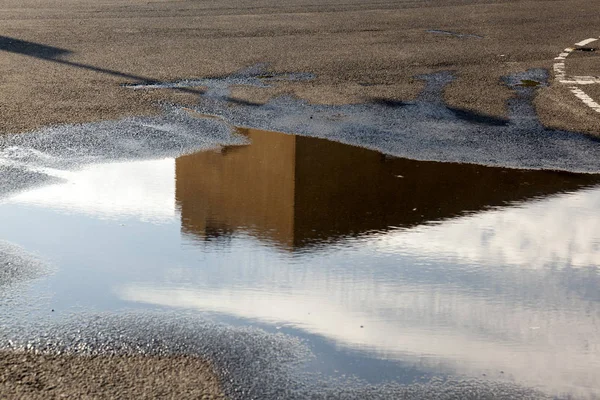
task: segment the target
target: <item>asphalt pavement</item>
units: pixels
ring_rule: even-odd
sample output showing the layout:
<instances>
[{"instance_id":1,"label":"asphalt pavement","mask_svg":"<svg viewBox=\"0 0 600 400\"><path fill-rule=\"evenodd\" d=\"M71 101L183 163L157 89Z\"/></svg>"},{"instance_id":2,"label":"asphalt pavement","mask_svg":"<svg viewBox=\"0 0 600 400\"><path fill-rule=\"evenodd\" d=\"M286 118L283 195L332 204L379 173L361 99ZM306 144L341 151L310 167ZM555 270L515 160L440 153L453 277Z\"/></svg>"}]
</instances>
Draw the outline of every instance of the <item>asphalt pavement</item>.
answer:
<instances>
[{"instance_id":1,"label":"asphalt pavement","mask_svg":"<svg viewBox=\"0 0 600 400\"><path fill-rule=\"evenodd\" d=\"M266 63L271 71L313 73L317 79L309 82L282 82L268 89L239 88L232 93L237 100L263 103L273 96L285 93L319 104L341 104L377 101L408 101L416 98L425 84L414 76L441 71L452 71L457 79L444 90L447 105L493 117L507 116L507 100L514 95L502 82L501 77L540 67L551 74L550 84L539 89L534 102L541 121L550 128L600 133L600 115L573 93L573 85L559 83L554 70L555 58L564 50L583 40L598 37L599 15L593 2L584 0L552 1L487 1L449 0L415 1L299 0L243 2L228 0L210 1L76 1L6 0L0 7L0 112L0 132L19 132L51 124L75 123L155 113L158 101L197 105L202 88L190 90L130 91L120 84L225 76L258 63ZM597 51L573 53L565 62L567 73L588 76L598 75ZM580 86L591 99L600 100L597 84Z\"/></svg>"}]
</instances>

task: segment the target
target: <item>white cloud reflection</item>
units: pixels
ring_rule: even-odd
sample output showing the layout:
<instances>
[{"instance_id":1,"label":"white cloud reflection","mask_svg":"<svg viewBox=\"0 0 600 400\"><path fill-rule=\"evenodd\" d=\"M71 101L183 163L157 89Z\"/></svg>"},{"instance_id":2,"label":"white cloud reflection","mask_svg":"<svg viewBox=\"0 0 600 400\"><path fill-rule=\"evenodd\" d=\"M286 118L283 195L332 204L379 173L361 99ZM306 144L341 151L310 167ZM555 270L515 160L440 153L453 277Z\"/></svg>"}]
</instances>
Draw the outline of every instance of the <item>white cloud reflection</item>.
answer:
<instances>
[{"instance_id":1,"label":"white cloud reflection","mask_svg":"<svg viewBox=\"0 0 600 400\"><path fill-rule=\"evenodd\" d=\"M112 218L135 217L147 221L168 221L176 217L175 204L175 160L171 158L159 160L110 163L90 165L75 171L49 170L44 171L65 180L65 183L44 186L14 195L6 202L38 206L70 212L88 214L103 218Z\"/></svg>"},{"instance_id":2,"label":"white cloud reflection","mask_svg":"<svg viewBox=\"0 0 600 400\"><path fill-rule=\"evenodd\" d=\"M526 268L542 268L549 264L565 267L600 266L600 190L596 189L555 196L549 199L533 201L516 207L503 208L460 218L449 220L439 224L379 236L373 239L373 245L381 252L396 252L399 248L405 252L417 255L426 254L428 258L435 257L479 264L496 264L511 265Z\"/></svg>"},{"instance_id":3,"label":"white cloud reflection","mask_svg":"<svg viewBox=\"0 0 600 400\"><path fill-rule=\"evenodd\" d=\"M141 303L222 313L269 323L293 326L334 341L338 346L365 350L381 358L399 360L430 370L479 378L484 374L538 388L552 395L572 394L587 399L600 395L600 296L596 293L600 279L598 242L600 235L600 190L590 190L572 194L561 195L511 208L498 209L426 226L363 238L319 252L295 256L293 262L280 252L270 254L242 252L224 255L218 267L189 268L188 274L173 270L172 280L120 285L118 292L122 299Z\"/></svg>"}]
</instances>

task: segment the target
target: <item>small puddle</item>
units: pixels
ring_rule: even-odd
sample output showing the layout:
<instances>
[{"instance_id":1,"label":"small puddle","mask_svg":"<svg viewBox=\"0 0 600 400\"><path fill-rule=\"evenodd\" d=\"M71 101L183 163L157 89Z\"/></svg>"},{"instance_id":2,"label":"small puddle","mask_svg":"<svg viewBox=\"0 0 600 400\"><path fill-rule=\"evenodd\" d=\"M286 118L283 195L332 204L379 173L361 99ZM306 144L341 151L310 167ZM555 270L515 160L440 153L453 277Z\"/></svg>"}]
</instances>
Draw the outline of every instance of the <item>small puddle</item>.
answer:
<instances>
[{"instance_id":1,"label":"small puddle","mask_svg":"<svg viewBox=\"0 0 600 400\"><path fill-rule=\"evenodd\" d=\"M541 85L541 82L538 81L525 79L526 80L521 80L521 83L517 84L517 86L524 87L536 87Z\"/></svg>"},{"instance_id":2,"label":"small puddle","mask_svg":"<svg viewBox=\"0 0 600 400\"><path fill-rule=\"evenodd\" d=\"M495 398L523 398L518 390L533 387L547 395L600 396L600 358L593 348L600 340L600 213L600 177L594 175L510 169L463 164L414 161L322 139L240 128L243 141L178 157L166 155L159 160L103 160L61 170L61 181L9 193L0 202L0 238L50 262L57 270L33 281L21 295L32 304L32 309L5 307L0 318L0 343L10 336L8 326L29 325L36 319L58 321L80 312L114 315L130 312L140 315L171 312L186 313L238 327L252 326L303 340L315 355L304 369L336 380L352 379L377 385L384 381L398 386L371 387L384 398L396 398L403 393L422 393L418 398L440 398L432 377L472 382L452 388L459 398L475 390ZM220 338L219 357L234 349L222 343L230 332L197 326L207 344L211 336ZM271 385L289 385L290 398L310 397L304 384L274 380ZM257 398L270 398L275 390L232 379L230 385L253 387ZM130 330L160 332L160 325L127 322ZM237 376L271 376L252 363ZM263 335L252 346L269 346L272 341ZM180 334L189 342L193 328ZM137 337L132 331L117 337ZM495 382L515 386L490 387Z\"/></svg>"}]
</instances>

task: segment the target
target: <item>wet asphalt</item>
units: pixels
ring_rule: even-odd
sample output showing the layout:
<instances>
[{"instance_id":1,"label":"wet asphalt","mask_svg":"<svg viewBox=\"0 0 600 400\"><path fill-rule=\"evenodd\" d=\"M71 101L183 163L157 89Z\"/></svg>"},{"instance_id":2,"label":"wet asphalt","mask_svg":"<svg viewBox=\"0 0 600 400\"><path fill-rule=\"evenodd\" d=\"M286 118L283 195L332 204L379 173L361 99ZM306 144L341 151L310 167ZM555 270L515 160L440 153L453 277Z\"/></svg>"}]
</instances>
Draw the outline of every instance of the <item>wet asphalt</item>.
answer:
<instances>
[{"instance_id":1,"label":"wet asphalt","mask_svg":"<svg viewBox=\"0 0 600 400\"><path fill-rule=\"evenodd\" d=\"M231 96L238 101L263 104L275 95L289 94L314 104L342 104L384 101L398 102L415 100L425 84L416 76L450 70L456 78L444 91L444 99L449 106L494 118L508 118L507 101L515 95L502 82L503 77L537 68L544 69L549 75L549 85L537 92L534 103L541 122L547 127L598 134L599 115L572 94L569 86L555 81L553 69L556 57L566 48L584 39L596 37L600 18L592 2L581 0L544 1L522 0L486 1L449 0L427 1L385 1L370 2L329 0L316 3L308 0L281 1L265 0L251 4L228 1L193 1L137 2L114 0L103 2L66 0L53 2L7 0L0 7L2 28L0 32L1 110L0 131L13 132L28 130L46 125L114 119L129 115L155 113L158 100L198 105L198 95L206 89L199 87L189 90L167 90L141 93L124 90L119 85L227 76L258 63L266 63L273 73L297 72L315 74L312 82L281 82L266 90L248 87L235 88ZM597 51L571 55L566 62L567 73L597 75ZM584 89L593 97L598 95L596 84Z\"/></svg>"},{"instance_id":2,"label":"wet asphalt","mask_svg":"<svg viewBox=\"0 0 600 400\"><path fill-rule=\"evenodd\" d=\"M0 111L0 131L7 134L0 139L0 197L37 185L60 181L57 171L102 161L159 158L245 142L232 128L245 126L327 138L413 159L472 163L530 169L553 169L577 172L600 172L595 135L600 134L600 117L554 78L554 58L565 48L583 39L598 36L599 15L590 1L505 1L357 2L263 1L251 4L227 1L135 2L114 0L105 2L67 0L54 2L9 0L0 5ZM358 382L321 381L300 371L297 366L310 357L310 350L296 338L249 328L234 328L184 316L166 314L121 316L85 315L61 321L24 322L0 319L0 343L5 352L0 359L12 366L38 365L39 383L55 372L62 353L92 373L103 363L88 363L79 357L114 357L126 372L137 374L139 356L176 359L205 371L211 397L224 393L232 399L359 398L513 399L544 398L539 392L502 383L467 380L437 380L425 384L368 386ZM0 243L0 288L6 292L37 278L46 270L36 257L8 244ZM90 396L85 377L69 388L50 382L24 394L13 387L17 377L3 378L4 392L27 398L39 389ZM598 73L593 51L586 59L574 59L568 67L590 74ZM598 88L593 85L586 91L597 100ZM148 386L170 384L167 377ZM530 80L536 82L532 88L522 83ZM204 113L217 119L198 118Z\"/></svg>"}]
</instances>

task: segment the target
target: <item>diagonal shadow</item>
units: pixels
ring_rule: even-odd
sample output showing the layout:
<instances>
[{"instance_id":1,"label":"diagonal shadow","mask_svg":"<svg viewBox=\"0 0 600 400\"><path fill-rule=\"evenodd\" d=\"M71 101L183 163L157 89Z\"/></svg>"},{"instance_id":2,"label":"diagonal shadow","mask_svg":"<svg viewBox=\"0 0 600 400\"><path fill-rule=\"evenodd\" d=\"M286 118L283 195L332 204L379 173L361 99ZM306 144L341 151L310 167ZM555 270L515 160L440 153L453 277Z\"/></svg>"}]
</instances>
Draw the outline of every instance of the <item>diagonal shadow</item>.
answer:
<instances>
[{"instance_id":1,"label":"diagonal shadow","mask_svg":"<svg viewBox=\"0 0 600 400\"><path fill-rule=\"evenodd\" d=\"M506 126L509 124L509 120L505 118L499 118L479 113L465 109L452 107L445 105L444 107L451 112L458 119L471 123L492 126ZM413 102L409 102L387 99L378 97L376 98L371 98L370 103L393 109L404 108L416 104Z\"/></svg>"},{"instance_id":2,"label":"diagonal shadow","mask_svg":"<svg viewBox=\"0 0 600 400\"><path fill-rule=\"evenodd\" d=\"M60 48L45 45L33 42L30 42L10 37L0 36L0 50L18 54L20 54L43 59L55 59L61 56L71 54L72 52L68 50Z\"/></svg>"},{"instance_id":3,"label":"diagonal shadow","mask_svg":"<svg viewBox=\"0 0 600 400\"><path fill-rule=\"evenodd\" d=\"M409 106L413 104L410 102L396 100L383 98L384 97L374 97L369 100L371 103L391 108L399 108Z\"/></svg>"},{"instance_id":4,"label":"diagonal shadow","mask_svg":"<svg viewBox=\"0 0 600 400\"><path fill-rule=\"evenodd\" d=\"M509 120L505 118L500 118L471 111L466 109L450 107L446 108L453 113L455 117L461 120L477 124L481 124L491 126L506 126L509 124Z\"/></svg>"},{"instance_id":5,"label":"diagonal shadow","mask_svg":"<svg viewBox=\"0 0 600 400\"><path fill-rule=\"evenodd\" d=\"M24 55L49 61L56 63L109 75L137 81L140 83L148 84L157 83L158 80L151 78L132 74L82 63L73 62L60 58L73 53L69 50L60 48L22 40L5 36L0 36L0 51L4 51L12 53ZM192 94L201 95L206 92L203 90L181 87L174 87L169 89Z\"/></svg>"}]
</instances>

